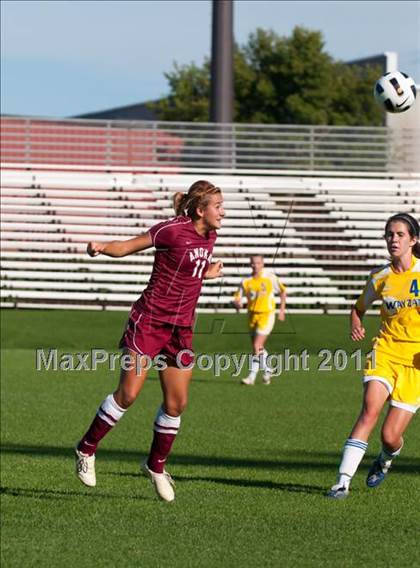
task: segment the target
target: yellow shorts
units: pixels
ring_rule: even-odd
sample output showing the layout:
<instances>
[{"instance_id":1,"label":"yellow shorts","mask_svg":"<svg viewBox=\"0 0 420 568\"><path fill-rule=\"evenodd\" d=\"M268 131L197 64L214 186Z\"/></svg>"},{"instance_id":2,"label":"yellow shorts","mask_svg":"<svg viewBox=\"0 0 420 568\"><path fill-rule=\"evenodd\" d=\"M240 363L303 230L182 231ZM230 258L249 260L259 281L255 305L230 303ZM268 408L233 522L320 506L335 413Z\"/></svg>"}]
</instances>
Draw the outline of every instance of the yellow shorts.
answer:
<instances>
[{"instance_id":1,"label":"yellow shorts","mask_svg":"<svg viewBox=\"0 0 420 568\"><path fill-rule=\"evenodd\" d=\"M391 405L415 413L420 406L420 369L413 366L408 366L390 361L387 356L381 353L375 352L375 367L373 368L372 360L368 359L365 368L363 382L366 383L373 380L379 381L388 389Z\"/></svg>"},{"instance_id":2,"label":"yellow shorts","mask_svg":"<svg viewBox=\"0 0 420 568\"><path fill-rule=\"evenodd\" d=\"M275 312L250 312L248 317L248 321L250 332L253 334L257 333L263 335L269 335L274 327L275 319Z\"/></svg>"}]
</instances>

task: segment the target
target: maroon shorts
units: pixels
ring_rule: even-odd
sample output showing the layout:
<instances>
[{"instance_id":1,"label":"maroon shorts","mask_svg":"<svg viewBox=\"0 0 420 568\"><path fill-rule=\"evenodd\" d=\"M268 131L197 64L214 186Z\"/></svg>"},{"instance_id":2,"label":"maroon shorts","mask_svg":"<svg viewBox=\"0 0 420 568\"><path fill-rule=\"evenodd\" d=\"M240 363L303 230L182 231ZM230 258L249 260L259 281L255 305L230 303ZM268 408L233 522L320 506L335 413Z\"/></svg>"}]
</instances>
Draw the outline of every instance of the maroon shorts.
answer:
<instances>
[{"instance_id":1,"label":"maroon shorts","mask_svg":"<svg viewBox=\"0 0 420 568\"><path fill-rule=\"evenodd\" d=\"M154 359L157 355L162 354L171 359L176 360L178 353L184 350L191 351L182 355L180 360L183 366L188 366L193 362L192 347L192 341L193 333L191 327L180 326L155 320L150 316L141 311L133 304L127 324L127 325L119 344L119 348L125 348Z\"/></svg>"}]
</instances>

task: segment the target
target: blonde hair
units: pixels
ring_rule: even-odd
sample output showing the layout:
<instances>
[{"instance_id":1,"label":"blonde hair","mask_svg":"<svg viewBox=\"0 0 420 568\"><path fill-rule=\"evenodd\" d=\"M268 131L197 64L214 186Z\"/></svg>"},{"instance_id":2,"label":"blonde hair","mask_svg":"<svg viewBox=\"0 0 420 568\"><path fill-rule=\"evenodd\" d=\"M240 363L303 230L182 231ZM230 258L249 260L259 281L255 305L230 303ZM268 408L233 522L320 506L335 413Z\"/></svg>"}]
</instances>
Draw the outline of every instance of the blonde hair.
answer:
<instances>
[{"instance_id":1,"label":"blonde hair","mask_svg":"<svg viewBox=\"0 0 420 568\"><path fill-rule=\"evenodd\" d=\"M183 192L176 192L173 197L173 204L176 216L185 215L189 216L190 218L194 220L198 218L197 212L197 208L205 208L210 201L210 197L213 195L221 194L221 189L209 182L204 180L199 180L192 184L187 193Z\"/></svg>"}]
</instances>

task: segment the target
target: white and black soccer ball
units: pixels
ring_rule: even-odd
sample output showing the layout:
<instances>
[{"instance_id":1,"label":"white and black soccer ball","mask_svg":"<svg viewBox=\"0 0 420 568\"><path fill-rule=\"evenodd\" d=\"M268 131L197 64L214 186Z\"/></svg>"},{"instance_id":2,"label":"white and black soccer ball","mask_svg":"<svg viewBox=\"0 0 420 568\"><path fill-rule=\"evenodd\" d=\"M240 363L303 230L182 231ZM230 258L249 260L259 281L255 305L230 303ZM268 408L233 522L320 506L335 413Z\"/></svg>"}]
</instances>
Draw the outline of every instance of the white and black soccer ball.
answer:
<instances>
[{"instance_id":1,"label":"white and black soccer ball","mask_svg":"<svg viewBox=\"0 0 420 568\"><path fill-rule=\"evenodd\" d=\"M393 113L399 113L407 111L413 104L415 100L417 92L416 86L414 81L411 77L404 73L399 71L385 73L375 84L374 91L375 100L388 112Z\"/></svg>"}]
</instances>

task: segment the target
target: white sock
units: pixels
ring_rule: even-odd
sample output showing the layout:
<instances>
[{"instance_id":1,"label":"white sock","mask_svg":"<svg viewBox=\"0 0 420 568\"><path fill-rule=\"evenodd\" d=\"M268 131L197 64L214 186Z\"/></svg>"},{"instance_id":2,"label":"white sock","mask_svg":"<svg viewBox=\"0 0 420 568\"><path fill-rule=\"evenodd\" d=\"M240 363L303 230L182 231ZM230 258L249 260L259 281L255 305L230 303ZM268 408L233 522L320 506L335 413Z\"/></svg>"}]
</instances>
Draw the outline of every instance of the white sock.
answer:
<instances>
[{"instance_id":1,"label":"white sock","mask_svg":"<svg viewBox=\"0 0 420 568\"><path fill-rule=\"evenodd\" d=\"M367 449L368 444L365 442L357 439L349 438L346 442L344 446L341 462L339 468L338 484L348 487L352 478L356 472L360 463L362 460Z\"/></svg>"},{"instance_id":2,"label":"white sock","mask_svg":"<svg viewBox=\"0 0 420 568\"><path fill-rule=\"evenodd\" d=\"M106 422L111 426L113 426L121 419L124 414L126 410L119 406L116 402L112 393L111 392L104 400L99 407L97 414L100 418Z\"/></svg>"},{"instance_id":3,"label":"white sock","mask_svg":"<svg viewBox=\"0 0 420 568\"><path fill-rule=\"evenodd\" d=\"M400 448L393 452L390 452L383 447L378 457L379 460L384 471L387 472L390 467L391 467L392 461L392 460L400 454L403 447L403 443Z\"/></svg>"},{"instance_id":4,"label":"white sock","mask_svg":"<svg viewBox=\"0 0 420 568\"><path fill-rule=\"evenodd\" d=\"M250 359L251 362L249 376L254 381L256 377L260 367L260 357L257 355L253 355Z\"/></svg>"},{"instance_id":5,"label":"white sock","mask_svg":"<svg viewBox=\"0 0 420 568\"><path fill-rule=\"evenodd\" d=\"M169 415L165 413L162 407L159 407L157 414L155 418L154 427L154 431L159 432L165 434L177 434L180 427L181 421L181 416L174 417Z\"/></svg>"},{"instance_id":6,"label":"white sock","mask_svg":"<svg viewBox=\"0 0 420 568\"><path fill-rule=\"evenodd\" d=\"M272 372L271 368L267 365L268 352L264 349L261 355L260 354L261 363L260 367L263 371L265 373L270 373Z\"/></svg>"}]
</instances>

